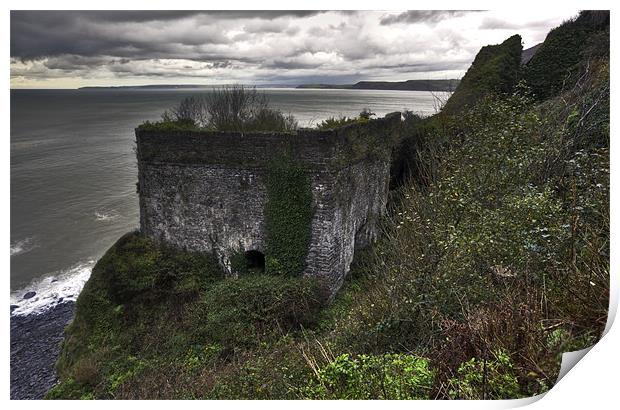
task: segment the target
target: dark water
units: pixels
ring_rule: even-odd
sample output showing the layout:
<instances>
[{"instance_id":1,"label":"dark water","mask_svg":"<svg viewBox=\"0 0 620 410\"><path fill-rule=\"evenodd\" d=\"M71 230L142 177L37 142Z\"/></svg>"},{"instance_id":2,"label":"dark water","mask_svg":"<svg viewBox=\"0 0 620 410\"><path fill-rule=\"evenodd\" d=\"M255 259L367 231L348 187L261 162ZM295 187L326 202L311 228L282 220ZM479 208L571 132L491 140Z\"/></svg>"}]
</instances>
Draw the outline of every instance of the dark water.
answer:
<instances>
[{"instance_id":1,"label":"dark water","mask_svg":"<svg viewBox=\"0 0 620 410\"><path fill-rule=\"evenodd\" d=\"M11 90L11 289L15 315L43 310L61 299L74 300L88 276L93 263L122 234L138 227L138 204L135 185L137 177L134 149L134 127L146 120L157 120L162 112L187 95L208 92L200 90ZM334 115L355 115L367 106L380 116L389 112L407 109L424 114L434 113L434 96L426 92L355 90L316 90L270 89L265 91L269 96L273 106L296 116L302 126L308 126ZM24 300L22 295L31 290L37 292L34 297Z\"/></svg>"}]
</instances>

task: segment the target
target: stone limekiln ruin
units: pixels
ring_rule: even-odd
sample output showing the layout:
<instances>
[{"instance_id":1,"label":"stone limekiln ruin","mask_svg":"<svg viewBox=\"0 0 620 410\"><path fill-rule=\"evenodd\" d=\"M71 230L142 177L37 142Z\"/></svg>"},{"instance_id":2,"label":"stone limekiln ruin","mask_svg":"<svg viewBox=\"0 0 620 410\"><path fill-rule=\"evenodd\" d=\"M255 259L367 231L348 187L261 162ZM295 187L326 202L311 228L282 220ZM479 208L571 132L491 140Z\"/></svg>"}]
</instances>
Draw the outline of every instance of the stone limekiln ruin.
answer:
<instances>
[{"instance_id":1,"label":"stone limekiln ruin","mask_svg":"<svg viewBox=\"0 0 620 410\"><path fill-rule=\"evenodd\" d=\"M294 133L254 132L249 133L175 130L163 130L156 127L141 127L136 130L141 231L153 239L185 250L213 252L225 269L233 276L239 274L234 261L241 255L256 266L267 260L267 270L279 263L278 258L291 256L274 255L280 251L270 246L280 234L269 227L278 221L265 211L279 202L284 217L289 212L309 215L306 229L302 226L300 234L284 239L284 243L302 240L303 248L291 251L301 261L299 274L318 277L326 286L332 296L340 287L350 267L354 251L367 245L377 237L377 219L385 212L388 189L391 146L396 139L400 123L400 113L392 113L385 117L332 130L301 129ZM299 205L293 206L302 194L291 196L290 211L286 203L290 198L270 198L270 192L278 192L278 183L269 178L270 167L282 160L301 171L300 184L307 194L307 213L299 212ZM296 220L297 214L287 216Z\"/></svg>"}]
</instances>

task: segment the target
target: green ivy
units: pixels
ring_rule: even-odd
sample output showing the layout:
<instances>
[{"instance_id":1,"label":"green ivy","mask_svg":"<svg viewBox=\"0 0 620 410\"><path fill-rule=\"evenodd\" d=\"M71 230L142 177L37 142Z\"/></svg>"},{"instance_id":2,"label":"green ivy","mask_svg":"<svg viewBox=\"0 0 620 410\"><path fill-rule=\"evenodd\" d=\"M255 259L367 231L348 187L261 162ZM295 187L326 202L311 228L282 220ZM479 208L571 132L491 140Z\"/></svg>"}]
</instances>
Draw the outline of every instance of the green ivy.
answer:
<instances>
[{"instance_id":1,"label":"green ivy","mask_svg":"<svg viewBox=\"0 0 620 410\"><path fill-rule=\"evenodd\" d=\"M288 155L284 154L269 162L267 169L267 202L265 207L266 229L266 250L265 271L272 274L297 275L301 274L305 266L305 260L311 236L311 221L314 213L311 206L312 198L312 193L309 179L302 166Z\"/></svg>"}]
</instances>

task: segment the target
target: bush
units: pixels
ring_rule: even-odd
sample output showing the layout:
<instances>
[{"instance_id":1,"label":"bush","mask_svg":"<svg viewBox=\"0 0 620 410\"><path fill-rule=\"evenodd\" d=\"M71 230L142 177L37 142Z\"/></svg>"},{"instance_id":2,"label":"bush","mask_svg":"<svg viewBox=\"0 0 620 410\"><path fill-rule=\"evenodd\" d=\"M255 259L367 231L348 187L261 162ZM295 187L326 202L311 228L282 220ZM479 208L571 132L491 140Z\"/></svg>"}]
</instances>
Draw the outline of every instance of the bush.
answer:
<instances>
[{"instance_id":1,"label":"bush","mask_svg":"<svg viewBox=\"0 0 620 410\"><path fill-rule=\"evenodd\" d=\"M217 268L217 263L213 255L201 253L185 252L157 244L146 237L136 233L131 233L122 237L98 262L93 271L107 284L111 302L118 304L122 304L142 294L151 299L164 298L164 294L181 296L186 293L195 294L205 289L207 284L222 277L222 272Z\"/></svg>"},{"instance_id":2,"label":"bush","mask_svg":"<svg viewBox=\"0 0 620 410\"><path fill-rule=\"evenodd\" d=\"M77 382L73 379L70 378L57 384L49 390L45 396L45 399L52 400L85 400L94 399L93 394L88 387Z\"/></svg>"},{"instance_id":3,"label":"bush","mask_svg":"<svg viewBox=\"0 0 620 410\"><path fill-rule=\"evenodd\" d=\"M374 399L397 400L429 399L430 390L434 379L434 372L429 368L429 360L409 355L387 354L376 356L362 355L352 358L346 353L335 358L335 360L322 368L315 370L315 376L303 391L304 398L315 399L332 399L363 400Z\"/></svg>"},{"instance_id":4,"label":"bush","mask_svg":"<svg viewBox=\"0 0 620 410\"><path fill-rule=\"evenodd\" d=\"M401 126L401 140L393 147L390 171L390 189L394 190L413 182L420 187L427 187L433 179L437 177L437 166L440 159L443 155L443 147L446 142L446 132L437 128L437 121L433 118L423 118L407 110L403 114L404 121Z\"/></svg>"},{"instance_id":5,"label":"bush","mask_svg":"<svg viewBox=\"0 0 620 410\"><path fill-rule=\"evenodd\" d=\"M205 105L208 118L207 127L211 129L226 131L280 131L284 132L293 131L297 128L297 123L292 115L285 116L281 111L270 108L268 98L264 93L260 93L254 88L246 88L241 85L233 85L214 90L205 97Z\"/></svg>"},{"instance_id":6,"label":"bush","mask_svg":"<svg viewBox=\"0 0 620 410\"><path fill-rule=\"evenodd\" d=\"M185 125L197 127L206 127L208 119L207 112L207 103L203 97L195 96L191 96L183 99L178 106L172 108L169 112L167 111L162 114L162 118L163 122L173 122L181 125Z\"/></svg>"},{"instance_id":7,"label":"bush","mask_svg":"<svg viewBox=\"0 0 620 410\"><path fill-rule=\"evenodd\" d=\"M324 301L324 294L316 280L307 278L294 278L264 275L249 275L238 279L221 281L209 289L196 307L192 321L196 324L196 331L199 338L220 344L230 349L239 346L257 346L262 340L266 340L278 333L313 326Z\"/></svg>"},{"instance_id":8,"label":"bush","mask_svg":"<svg viewBox=\"0 0 620 410\"><path fill-rule=\"evenodd\" d=\"M498 351L493 353L492 358L488 359L473 358L460 365L457 372L458 376L450 380L450 385L449 396L454 399L494 400L509 399L513 399L521 397L518 381L513 368L513 364L509 355L503 351Z\"/></svg>"},{"instance_id":9,"label":"bush","mask_svg":"<svg viewBox=\"0 0 620 410\"><path fill-rule=\"evenodd\" d=\"M377 115L368 108L364 108L357 117L351 118L345 116L335 117L330 117L324 120L315 127L320 130L327 130L339 128L350 124L359 123L365 123L369 121L371 117Z\"/></svg>"},{"instance_id":10,"label":"bush","mask_svg":"<svg viewBox=\"0 0 620 410\"><path fill-rule=\"evenodd\" d=\"M570 89L578 80L578 68L579 63L586 61L593 55L604 56L609 56L609 11L582 11L576 19L567 21L550 31L544 42L525 67L524 78L532 89L537 99L543 100L556 95L561 91ZM601 45L605 45L605 39L607 44L598 52L591 53L593 46L596 51ZM589 39L596 38L594 43Z\"/></svg>"},{"instance_id":11,"label":"bush","mask_svg":"<svg viewBox=\"0 0 620 410\"><path fill-rule=\"evenodd\" d=\"M279 110L271 108L266 94L258 92L255 87L247 88L242 85L233 85L215 89L204 96L192 96L184 98L178 105L163 113L161 121L155 123L147 122L138 127L142 129L173 130L198 130L202 129L218 131L230 131L245 132L266 131L289 132L295 131L298 126L296 119L290 114L286 115Z\"/></svg>"}]
</instances>

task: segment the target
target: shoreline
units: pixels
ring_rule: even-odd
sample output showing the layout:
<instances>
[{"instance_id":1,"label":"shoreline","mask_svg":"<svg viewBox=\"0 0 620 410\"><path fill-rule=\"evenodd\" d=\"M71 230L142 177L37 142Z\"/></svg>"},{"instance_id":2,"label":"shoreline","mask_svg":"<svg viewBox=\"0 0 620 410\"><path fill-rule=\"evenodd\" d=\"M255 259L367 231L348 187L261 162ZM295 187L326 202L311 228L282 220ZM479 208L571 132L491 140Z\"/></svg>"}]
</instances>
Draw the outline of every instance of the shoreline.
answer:
<instances>
[{"instance_id":1,"label":"shoreline","mask_svg":"<svg viewBox=\"0 0 620 410\"><path fill-rule=\"evenodd\" d=\"M55 385L58 380L55 369L55 364L60 353L60 346L64 336L64 328L73 318L75 306L75 301L65 301L54 306L43 312L24 315L10 315L10 339L11 343L10 364L10 400L37 399L43 399L48 390Z\"/></svg>"}]
</instances>

